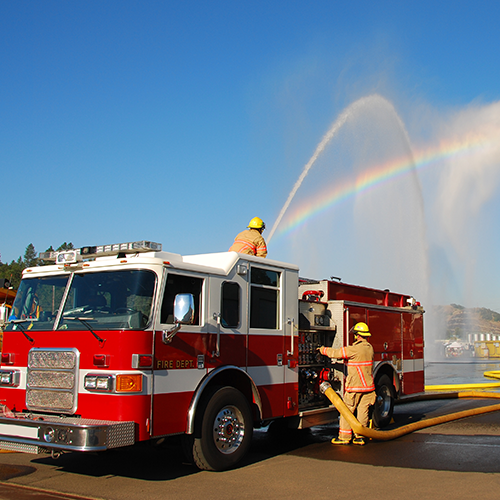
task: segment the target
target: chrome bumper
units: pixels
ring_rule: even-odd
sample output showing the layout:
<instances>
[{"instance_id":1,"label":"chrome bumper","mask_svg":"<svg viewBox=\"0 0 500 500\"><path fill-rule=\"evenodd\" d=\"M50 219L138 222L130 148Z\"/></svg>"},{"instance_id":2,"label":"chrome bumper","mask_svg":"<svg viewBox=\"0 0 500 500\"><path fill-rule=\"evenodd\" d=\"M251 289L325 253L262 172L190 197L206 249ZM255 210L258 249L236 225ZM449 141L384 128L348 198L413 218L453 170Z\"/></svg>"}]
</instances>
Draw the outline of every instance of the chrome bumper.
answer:
<instances>
[{"instance_id":1,"label":"chrome bumper","mask_svg":"<svg viewBox=\"0 0 500 500\"><path fill-rule=\"evenodd\" d=\"M31 414L27 419L21 414L14 418L0 417L0 449L36 454L50 452L54 450L77 451L99 451L131 445L135 443L135 422L120 422L84 419L72 417L59 417L51 415L37 415Z\"/></svg>"}]
</instances>

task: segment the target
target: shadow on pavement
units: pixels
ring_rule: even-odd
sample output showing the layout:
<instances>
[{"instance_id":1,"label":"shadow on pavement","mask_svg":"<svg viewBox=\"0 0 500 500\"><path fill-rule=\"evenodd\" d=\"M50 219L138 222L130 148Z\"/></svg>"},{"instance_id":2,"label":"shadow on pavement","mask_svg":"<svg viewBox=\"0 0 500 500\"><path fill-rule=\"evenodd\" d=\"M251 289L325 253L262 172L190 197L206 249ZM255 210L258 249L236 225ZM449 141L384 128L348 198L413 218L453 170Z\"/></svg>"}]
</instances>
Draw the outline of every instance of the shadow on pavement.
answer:
<instances>
[{"instance_id":1,"label":"shadow on pavement","mask_svg":"<svg viewBox=\"0 0 500 500\"><path fill-rule=\"evenodd\" d=\"M50 465L62 471L97 477L110 476L120 476L151 481L163 481L191 475L201 472L196 466L185 461L180 441L175 438L167 439L161 446L156 447L147 443L136 445L132 447L99 453L70 453L62 454L57 460L47 455L36 457L31 461L34 465L39 464ZM278 455L284 454L315 443L320 443L331 440L332 427L316 428L313 433L310 429L284 432L268 428L254 431L254 436L250 452L235 468L240 468L269 459Z\"/></svg>"},{"instance_id":2,"label":"shadow on pavement","mask_svg":"<svg viewBox=\"0 0 500 500\"><path fill-rule=\"evenodd\" d=\"M371 441L365 446L335 446L330 443L331 438L337 435L337 426L331 425L296 431L284 430L278 426L255 430L250 452L235 468L242 468L280 455L289 454L319 460L337 461L387 467L399 467L454 471L489 472L500 472L500 426L498 413L494 413L422 430L391 441ZM146 443L123 449L112 450L98 454L74 453L63 454L59 459L55 460L48 456L34 458L30 463L50 465L62 471L97 477L110 476L126 477L152 481L163 481L192 475L201 472L192 464L186 463L183 457L180 439L173 437L156 447ZM395 423L388 428L398 427L422 419L470 407L471 402L454 400L453 402L437 401L399 405L395 408ZM481 431L489 426L491 431L488 435ZM475 405L485 404L484 400Z\"/></svg>"},{"instance_id":3,"label":"shadow on pavement","mask_svg":"<svg viewBox=\"0 0 500 500\"><path fill-rule=\"evenodd\" d=\"M36 471L35 467L19 465L5 464L0 463L0 481L5 481L13 478L27 475L32 473Z\"/></svg>"}]
</instances>

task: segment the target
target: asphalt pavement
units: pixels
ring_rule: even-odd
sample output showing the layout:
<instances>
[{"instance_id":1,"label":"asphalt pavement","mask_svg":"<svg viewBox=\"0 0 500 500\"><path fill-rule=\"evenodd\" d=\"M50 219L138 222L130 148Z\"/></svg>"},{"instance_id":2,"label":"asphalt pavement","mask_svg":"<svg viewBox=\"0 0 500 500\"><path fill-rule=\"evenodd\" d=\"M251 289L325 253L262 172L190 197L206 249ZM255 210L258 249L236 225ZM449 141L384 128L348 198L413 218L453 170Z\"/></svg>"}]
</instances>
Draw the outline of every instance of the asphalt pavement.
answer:
<instances>
[{"instance_id":1,"label":"asphalt pavement","mask_svg":"<svg viewBox=\"0 0 500 500\"><path fill-rule=\"evenodd\" d=\"M463 498L498 499L500 495L500 412L495 412L427 428L391 441L371 441L365 446L334 446L329 441L337 432L336 427L324 426L309 430L290 432L284 435L266 430L256 431L249 455L235 469L218 473L197 470L193 465L184 462L178 442L170 440L160 447L144 445L97 454L65 454L55 461L50 456L13 453L0 454L0 500L53 500L67 498L120 500L155 499L252 499L257 498L322 500L326 498L345 499L432 499ZM497 403L484 400L439 400L396 406L395 426L463 409Z\"/></svg>"}]
</instances>

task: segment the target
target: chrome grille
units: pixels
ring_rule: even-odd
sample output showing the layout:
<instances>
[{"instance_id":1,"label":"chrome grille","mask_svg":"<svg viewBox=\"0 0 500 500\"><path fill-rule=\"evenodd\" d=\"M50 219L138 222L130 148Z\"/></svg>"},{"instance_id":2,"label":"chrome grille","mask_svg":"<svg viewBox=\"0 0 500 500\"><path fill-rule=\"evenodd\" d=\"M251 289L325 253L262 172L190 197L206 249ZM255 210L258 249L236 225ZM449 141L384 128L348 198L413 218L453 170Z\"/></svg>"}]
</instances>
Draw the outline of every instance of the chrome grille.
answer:
<instances>
[{"instance_id":1,"label":"chrome grille","mask_svg":"<svg viewBox=\"0 0 500 500\"><path fill-rule=\"evenodd\" d=\"M28 365L26 400L27 408L31 410L48 411L71 414L75 412L77 408L79 352L75 349L42 349L34 348L29 352Z\"/></svg>"},{"instance_id":2,"label":"chrome grille","mask_svg":"<svg viewBox=\"0 0 500 500\"><path fill-rule=\"evenodd\" d=\"M57 371L38 371L30 371L28 375L28 385L32 388L42 388L47 387L63 389L74 389L75 374L71 372Z\"/></svg>"},{"instance_id":3,"label":"chrome grille","mask_svg":"<svg viewBox=\"0 0 500 500\"><path fill-rule=\"evenodd\" d=\"M51 368L56 369L60 368L63 369L75 369L77 354L74 350L69 351L51 350L44 350L32 349L29 354L29 366L32 368L40 368L47 369Z\"/></svg>"},{"instance_id":4,"label":"chrome grille","mask_svg":"<svg viewBox=\"0 0 500 500\"><path fill-rule=\"evenodd\" d=\"M40 390L36 390L30 389L27 394L27 407L32 408L55 409L68 412L72 409L74 399L72 393L68 392Z\"/></svg>"}]
</instances>

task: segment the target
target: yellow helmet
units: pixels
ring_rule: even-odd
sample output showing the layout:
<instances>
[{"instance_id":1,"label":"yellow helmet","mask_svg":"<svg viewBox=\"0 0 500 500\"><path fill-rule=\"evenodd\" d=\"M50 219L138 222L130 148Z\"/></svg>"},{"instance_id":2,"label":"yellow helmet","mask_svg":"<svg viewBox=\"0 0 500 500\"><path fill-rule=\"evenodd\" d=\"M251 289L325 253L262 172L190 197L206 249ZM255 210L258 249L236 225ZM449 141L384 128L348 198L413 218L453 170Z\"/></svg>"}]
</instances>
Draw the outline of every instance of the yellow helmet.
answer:
<instances>
[{"instance_id":1,"label":"yellow helmet","mask_svg":"<svg viewBox=\"0 0 500 500\"><path fill-rule=\"evenodd\" d=\"M249 223L248 228L261 229L265 229L265 223L258 217L254 217Z\"/></svg>"},{"instance_id":2,"label":"yellow helmet","mask_svg":"<svg viewBox=\"0 0 500 500\"><path fill-rule=\"evenodd\" d=\"M371 336L371 333L369 332L369 328L367 324L363 322L358 322L354 327L353 329L354 333L355 333L362 336Z\"/></svg>"}]
</instances>

